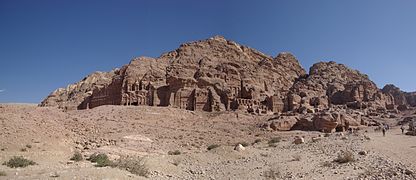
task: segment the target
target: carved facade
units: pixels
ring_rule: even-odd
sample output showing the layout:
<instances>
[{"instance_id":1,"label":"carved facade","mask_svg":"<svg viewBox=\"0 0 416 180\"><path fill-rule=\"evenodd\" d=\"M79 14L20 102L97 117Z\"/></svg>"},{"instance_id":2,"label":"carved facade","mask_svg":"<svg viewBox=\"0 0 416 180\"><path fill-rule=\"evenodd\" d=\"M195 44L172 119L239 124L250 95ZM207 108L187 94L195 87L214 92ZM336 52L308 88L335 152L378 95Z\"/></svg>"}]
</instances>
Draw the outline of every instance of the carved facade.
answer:
<instances>
[{"instance_id":1,"label":"carved facade","mask_svg":"<svg viewBox=\"0 0 416 180\"><path fill-rule=\"evenodd\" d=\"M94 90L92 96L85 100L82 106L79 106L80 109L92 108L103 105L147 106L167 106L194 111L218 111L218 108L222 102L215 101L213 98L212 88L206 87L200 88L190 81L184 81L180 83L155 88L151 81L136 81L132 82L124 81L121 79L116 79L109 85L103 88ZM250 91L243 87L245 85L241 82L236 83L231 83L233 86L229 88L229 92L225 106L227 110L241 110L256 113L273 113L282 112L286 109L287 103L284 97L279 94L271 96L264 95L265 97L263 101L257 100L252 98L253 96ZM239 84L241 86L235 86Z\"/></svg>"}]
</instances>

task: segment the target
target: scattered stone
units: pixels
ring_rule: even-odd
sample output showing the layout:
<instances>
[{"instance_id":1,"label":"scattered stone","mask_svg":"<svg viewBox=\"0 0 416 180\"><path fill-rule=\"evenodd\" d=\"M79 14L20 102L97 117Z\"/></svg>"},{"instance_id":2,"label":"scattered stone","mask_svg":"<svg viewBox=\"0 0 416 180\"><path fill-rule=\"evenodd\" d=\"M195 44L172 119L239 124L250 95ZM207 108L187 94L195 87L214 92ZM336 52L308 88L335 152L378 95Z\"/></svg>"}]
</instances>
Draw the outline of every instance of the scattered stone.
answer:
<instances>
[{"instance_id":1,"label":"scattered stone","mask_svg":"<svg viewBox=\"0 0 416 180\"><path fill-rule=\"evenodd\" d=\"M52 172L52 174L51 172L49 176L53 178L56 178L61 176L56 172Z\"/></svg>"},{"instance_id":2,"label":"scattered stone","mask_svg":"<svg viewBox=\"0 0 416 180\"><path fill-rule=\"evenodd\" d=\"M364 156L367 155L367 151L361 151L357 154Z\"/></svg>"},{"instance_id":3,"label":"scattered stone","mask_svg":"<svg viewBox=\"0 0 416 180\"><path fill-rule=\"evenodd\" d=\"M294 142L293 143L297 145L302 144L306 143L305 142L304 138L300 137L296 137Z\"/></svg>"},{"instance_id":4,"label":"scattered stone","mask_svg":"<svg viewBox=\"0 0 416 180\"><path fill-rule=\"evenodd\" d=\"M312 142L317 142L322 140L322 138L320 137L313 137L312 140Z\"/></svg>"},{"instance_id":5,"label":"scattered stone","mask_svg":"<svg viewBox=\"0 0 416 180\"><path fill-rule=\"evenodd\" d=\"M408 169L406 169L404 173L407 175L413 175L414 172Z\"/></svg>"},{"instance_id":6,"label":"scattered stone","mask_svg":"<svg viewBox=\"0 0 416 180\"><path fill-rule=\"evenodd\" d=\"M243 145L239 144L235 146L234 150L239 151L237 152L245 151L245 149L246 149Z\"/></svg>"}]
</instances>

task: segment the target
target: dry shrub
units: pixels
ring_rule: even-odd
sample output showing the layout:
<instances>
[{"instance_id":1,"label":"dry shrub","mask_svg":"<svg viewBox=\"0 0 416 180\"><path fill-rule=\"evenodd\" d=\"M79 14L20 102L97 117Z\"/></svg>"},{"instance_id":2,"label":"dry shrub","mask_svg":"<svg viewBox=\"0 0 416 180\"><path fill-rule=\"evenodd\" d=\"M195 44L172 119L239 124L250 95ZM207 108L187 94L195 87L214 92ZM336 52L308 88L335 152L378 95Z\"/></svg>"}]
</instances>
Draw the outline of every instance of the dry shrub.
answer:
<instances>
[{"instance_id":1,"label":"dry shrub","mask_svg":"<svg viewBox=\"0 0 416 180\"><path fill-rule=\"evenodd\" d=\"M148 177L150 173L149 170L146 165L145 159L142 157L122 157L115 162L114 166L128 171L134 174L145 177Z\"/></svg>"},{"instance_id":2,"label":"dry shrub","mask_svg":"<svg viewBox=\"0 0 416 180\"><path fill-rule=\"evenodd\" d=\"M114 166L114 163L110 160L109 159L107 155L102 153L98 154L95 153L91 155L88 160L91 162L96 163L95 167L101 167Z\"/></svg>"},{"instance_id":3,"label":"dry shrub","mask_svg":"<svg viewBox=\"0 0 416 180\"><path fill-rule=\"evenodd\" d=\"M179 155L182 153L178 150L174 150L176 151L170 151L169 150L168 155Z\"/></svg>"},{"instance_id":4,"label":"dry shrub","mask_svg":"<svg viewBox=\"0 0 416 180\"><path fill-rule=\"evenodd\" d=\"M334 161L335 162L342 164L346 163L353 162L355 161L353 153L350 151L344 151L343 153L342 151Z\"/></svg>"},{"instance_id":5,"label":"dry shrub","mask_svg":"<svg viewBox=\"0 0 416 180\"><path fill-rule=\"evenodd\" d=\"M281 142L281 137L275 137L271 139L270 139L268 143L269 144L273 144Z\"/></svg>"},{"instance_id":6,"label":"dry shrub","mask_svg":"<svg viewBox=\"0 0 416 180\"><path fill-rule=\"evenodd\" d=\"M270 168L270 169L264 172L264 177L267 179L271 179L275 180L280 179L281 175L281 173L279 169L275 168Z\"/></svg>"},{"instance_id":7,"label":"dry shrub","mask_svg":"<svg viewBox=\"0 0 416 180\"><path fill-rule=\"evenodd\" d=\"M83 159L83 157L81 153L79 152L75 152L74 155L69 159L76 162L82 161Z\"/></svg>"},{"instance_id":8,"label":"dry shrub","mask_svg":"<svg viewBox=\"0 0 416 180\"><path fill-rule=\"evenodd\" d=\"M262 142L262 140L260 139L256 139L253 144L256 144Z\"/></svg>"}]
</instances>

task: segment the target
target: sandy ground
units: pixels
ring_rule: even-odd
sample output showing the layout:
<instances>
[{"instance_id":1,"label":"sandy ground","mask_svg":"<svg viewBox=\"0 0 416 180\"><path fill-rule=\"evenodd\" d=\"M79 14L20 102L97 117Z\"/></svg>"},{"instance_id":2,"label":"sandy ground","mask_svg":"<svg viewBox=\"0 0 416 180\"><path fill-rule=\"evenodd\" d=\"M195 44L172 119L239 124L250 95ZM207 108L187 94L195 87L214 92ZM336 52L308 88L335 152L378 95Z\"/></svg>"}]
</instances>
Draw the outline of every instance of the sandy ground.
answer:
<instances>
[{"instance_id":1,"label":"sandy ground","mask_svg":"<svg viewBox=\"0 0 416 180\"><path fill-rule=\"evenodd\" d=\"M104 106L88 110L64 112L54 108L43 108L27 105L4 105L0 106L0 162L2 163L14 156L23 156L36 162L37 165L16 169L0 165L0 172L4 172L7 176L0 176L0 179L309 179L416 179L410 172L415 172L416 137L402 135L398 128L392 129L385 137L369 128L355 134L335 133L325 137L321 132L304 132L300 131L282 132L272 132L263 130L259 127L269 116L256 116L240 113L237 118L236 113L211 113L193 112L172 108ZM69 160L76 150L87 157L94 152L107 153L113 160L123 156L139 156L145 158L145 165L149 172L148 178L136 175L124 170L108 167L98 168L88 161L74 162ZM351 151L356 161L343 164L333 162L342 151ZM240 152L234 150L235 144L244 142L250 145ZM306 143L298 145L292 144L296 135L304 137ZM281 138L280 142L270 145L268 141L276 137ZM208 151L206 147L218 143L218 148ZM180 155L168 155L169 151L179 150Z\"/></svg>"},{"instance_id":2,"label":"sandy ground","mask_svg":"<svg viewBox=\"0 0 416 180\"><path fill-rule=\"evenodd\" d=\"M413 168L411 169L416 169L416 137L408 136L402 134L399 127L396 127L387 132L386 136L383 137L382 133L369 133L369 135L373 140L366 143L364 145L365 148L371 151L373 151L388 157L394 161L401 162L407 166Z\"/></svg>"}]
</instances>

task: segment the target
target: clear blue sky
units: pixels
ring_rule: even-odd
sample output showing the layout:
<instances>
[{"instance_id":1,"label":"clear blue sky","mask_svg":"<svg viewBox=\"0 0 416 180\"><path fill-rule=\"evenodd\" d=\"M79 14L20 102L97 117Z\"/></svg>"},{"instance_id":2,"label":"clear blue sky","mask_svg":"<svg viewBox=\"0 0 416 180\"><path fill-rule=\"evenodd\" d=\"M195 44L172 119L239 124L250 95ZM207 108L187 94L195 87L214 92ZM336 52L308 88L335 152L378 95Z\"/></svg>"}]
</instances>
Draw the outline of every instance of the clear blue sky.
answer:
<instances>
[{"instance_id":1,"label":"clear blue sky","mask_svg":"<svg viewBox=\"0 0 416 180\"><path fill-rule=\"evenodd\" d=\"M0 0L0 102L25 102L38 103L54 89L76 82L94 71L107 71L128 63L132 57L143 56L158 57L161 53L176 49L182 43L206 38L216 35L222 35L227 38L259 50L269 55L274 56L283 51L289 51L295 54L305 69L309 69L312 64L320 60L327 61L333 60L359 70L367 75L381 87L388 83L392 83L408 91L415 91L416 45L416 1L404 0L321 0L288 0L284 1L272 0L251 1L235 0L211 0L207 1L185 0L172 1L168 0L123 0L119 1L91 0L39 0Z\"/></svg>"}]
</instances>

